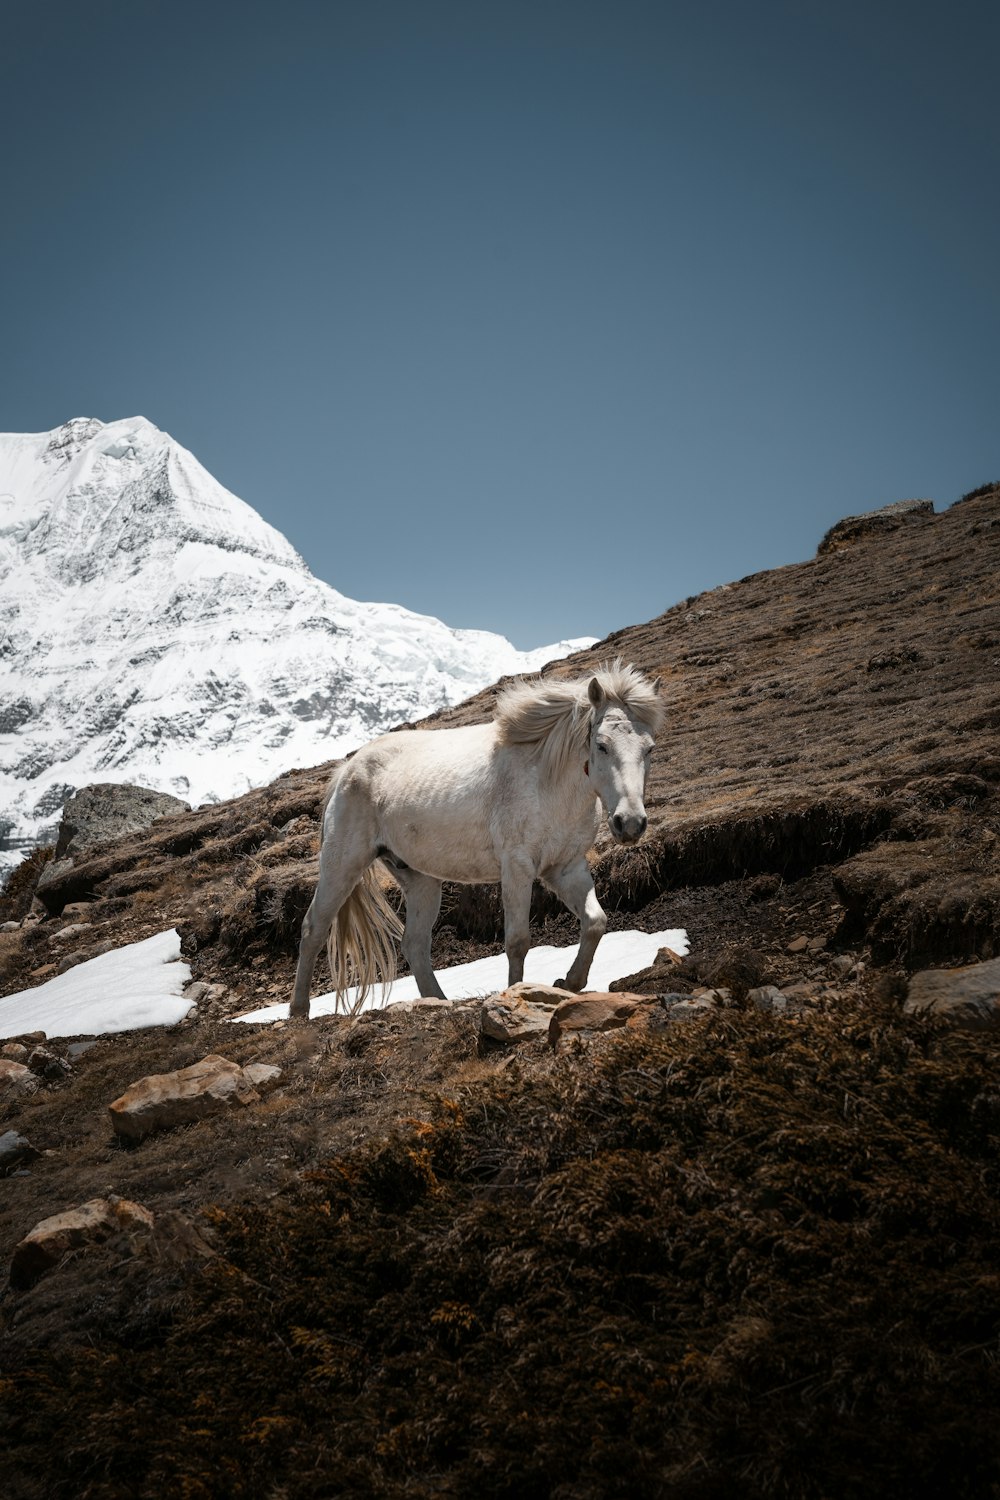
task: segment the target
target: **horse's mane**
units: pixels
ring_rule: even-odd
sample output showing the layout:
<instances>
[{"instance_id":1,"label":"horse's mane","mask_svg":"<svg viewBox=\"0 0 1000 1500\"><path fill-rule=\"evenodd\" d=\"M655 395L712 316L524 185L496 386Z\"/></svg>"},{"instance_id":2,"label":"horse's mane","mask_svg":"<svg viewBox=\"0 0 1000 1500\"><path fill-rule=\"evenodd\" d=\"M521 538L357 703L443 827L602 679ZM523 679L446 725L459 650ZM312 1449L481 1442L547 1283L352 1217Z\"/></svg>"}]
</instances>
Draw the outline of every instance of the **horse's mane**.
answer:
<instances>
[{"instance_id":1,"label":"horse's mane","mask_svg":"<svg viewBox=\"0 0 1000 1500\"><path fill-rule=\"evenodd\" d=\"M589 683L596 677L609 701L644 723L655 736L662 726L666 711L655 684L618 658L574 679L530 678L513 682L499 692L494 713L501 743L537 746L544 755L551 773L558 774L586 753L593 711L588 694Z\"/></svg>"}]
</instances>

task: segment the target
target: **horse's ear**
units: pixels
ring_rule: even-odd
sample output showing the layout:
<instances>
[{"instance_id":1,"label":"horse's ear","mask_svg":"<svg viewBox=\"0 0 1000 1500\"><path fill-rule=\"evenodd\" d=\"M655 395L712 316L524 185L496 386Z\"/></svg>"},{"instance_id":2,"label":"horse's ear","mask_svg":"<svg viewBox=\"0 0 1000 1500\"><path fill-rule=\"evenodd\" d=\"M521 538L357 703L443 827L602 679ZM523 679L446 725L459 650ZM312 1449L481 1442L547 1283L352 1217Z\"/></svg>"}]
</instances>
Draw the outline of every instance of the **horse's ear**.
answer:
<instances>
[{"instance_id":1,"label":"horse's ear","mask_svg":"<svg viewBox=\"0 0 1000 1500\"><path fill-rule=\"evenodd\" d=\"M595 676L590 681L588 687L588 697L591 703L595 708L599 708L605 702L606 694L598 678Z\"/></svg>"},{"instance_id":2,"label":"horse's ear","mask_svg":"<svg viewBox=\"0 0 1000 1500\"><path fill-rule=\"evenodd\" d=\"M660 676L656 675L651 680L651 685L657 696L662 696L663 690L663 682Z\"/></svg>"}]
</instances>

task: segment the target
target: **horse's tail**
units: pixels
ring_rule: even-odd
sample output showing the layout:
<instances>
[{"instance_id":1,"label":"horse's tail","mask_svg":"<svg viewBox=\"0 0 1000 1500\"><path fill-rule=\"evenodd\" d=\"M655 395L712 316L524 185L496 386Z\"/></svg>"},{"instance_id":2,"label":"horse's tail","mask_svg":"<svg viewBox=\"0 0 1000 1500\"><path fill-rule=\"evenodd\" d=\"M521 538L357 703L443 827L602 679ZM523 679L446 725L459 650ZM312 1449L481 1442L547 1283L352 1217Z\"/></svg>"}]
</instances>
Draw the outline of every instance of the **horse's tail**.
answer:
<instances>
[{"instance_id":1,"label":"horse's tail","mask_svg":"<svg viewBox=\"0 0 1000 1500\"><path fill-rule=\"evenodd\" d=\"M340 1011L349 983L357 986L357 995L349 1010L351 1015L357 1014L367 996L377 984L387 985L395 978L397 970L396 941L402 936L403 924L380 885L374 866L369 866L339 911L330 931L327 943L329 966L336 995L336 1010Z\"/></svg>"}]
</instances>

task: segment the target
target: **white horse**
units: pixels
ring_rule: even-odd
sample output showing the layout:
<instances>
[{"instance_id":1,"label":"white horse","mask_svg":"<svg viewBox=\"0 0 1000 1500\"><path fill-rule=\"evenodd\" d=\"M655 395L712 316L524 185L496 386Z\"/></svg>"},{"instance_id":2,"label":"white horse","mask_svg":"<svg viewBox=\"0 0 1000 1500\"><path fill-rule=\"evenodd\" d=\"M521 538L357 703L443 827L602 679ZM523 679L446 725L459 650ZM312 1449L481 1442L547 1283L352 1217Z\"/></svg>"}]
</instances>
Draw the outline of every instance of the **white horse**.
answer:
<instances>
[{"instance_id":1,"label":"white horse","mask_svg":"<svg viewBox=\"0 0 1000 1500\"><path fill-rule=\"evenodd\" d=\"M375 984L395 978L397 937L422 996L445 998L431 967L431 932L440 909L442 882L501 883L510 984L520 981L529 945L529 911L533 879L539 878L581 921L580 947L563 985L574 992L584 988L598 942L607 927L585 856L596 836L602 804L615 841L635 844L646 830L645 786L654 739L666 716L659 684L619 660L573 680L539 679L517 682L500 691L492 723L433 731L400 731L376 739L335 770L324 809L318 887L304 920L290 1015L308 1018L311 975L325 940L339 1009L350 981L360 986L352 1014ZM373 867L378 860L391 871L406 897L405 928L389 904Z\"/></svg>"}]
</instances>

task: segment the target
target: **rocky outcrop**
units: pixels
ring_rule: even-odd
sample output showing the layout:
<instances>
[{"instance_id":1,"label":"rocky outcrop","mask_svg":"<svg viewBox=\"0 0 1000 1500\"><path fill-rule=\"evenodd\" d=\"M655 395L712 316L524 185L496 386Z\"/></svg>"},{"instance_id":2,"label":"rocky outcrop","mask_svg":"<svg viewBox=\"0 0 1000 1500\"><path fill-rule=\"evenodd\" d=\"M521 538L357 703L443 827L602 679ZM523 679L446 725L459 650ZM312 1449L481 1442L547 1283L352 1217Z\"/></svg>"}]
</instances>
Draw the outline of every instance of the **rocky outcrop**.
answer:
<instances>
[{"instance_id":1,"label":"rocky outcrop","mask_svg":"<svg viewBox=\"0 0 1000 1500\"><path fill-rule=\"evenodd\" d=\"M189 804L174 796L145 787L126 783L95 783L79 790L64 803L54 857L60 860L147 828L160 818L191 810Z\"/></svg>"},{"instance_id":2,"label":"rocky outcrop","mask_svg":"<svg viewBox=\"0 0 1000 1500\"><path fill-rule=\"evenodd\" d=\"M928 499L906 499L870 511L845 517L838 522L825 534L818 547L818 555L835 552L866 536L893 531L908 523L934 515L934 503Z\"/></svg>"}]
</instances>

